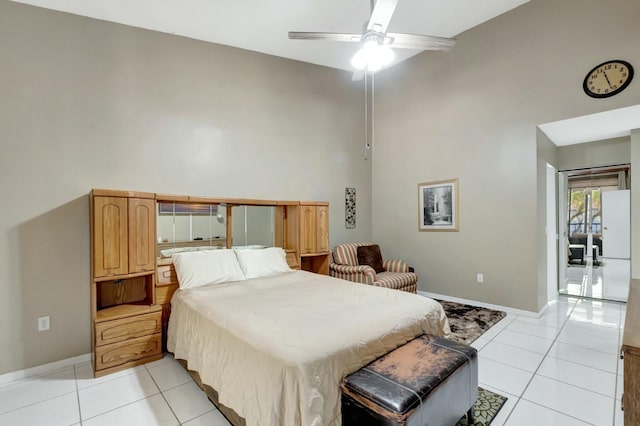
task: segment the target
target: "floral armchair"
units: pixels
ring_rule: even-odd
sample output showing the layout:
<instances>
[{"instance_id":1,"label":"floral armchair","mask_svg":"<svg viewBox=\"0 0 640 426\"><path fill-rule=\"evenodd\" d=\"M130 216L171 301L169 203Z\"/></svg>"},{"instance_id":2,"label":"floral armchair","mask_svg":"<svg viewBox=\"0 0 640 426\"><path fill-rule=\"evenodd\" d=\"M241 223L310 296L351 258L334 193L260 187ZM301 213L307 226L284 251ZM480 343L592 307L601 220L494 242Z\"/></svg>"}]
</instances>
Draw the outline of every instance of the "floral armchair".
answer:
<instances>
[{"instance_id":1,"label":"floral armchair","mask_svg":"<svg viewBox=\"0 0 640 426\"><path fill-rule=\"evenodd\" d=\"M416 293L418 277L415 273L409 272L409 268L406 262L402 260L386 260L382 261L382 267L385 271L377 272L371 265L358 263L358 247L369 246L373 246L373 243L367 242L361 242L357 243L343 244L335 247L332 253L332 258L329 267L329 272L331 276L355 282Z\"/></svg>"}]
</instances>

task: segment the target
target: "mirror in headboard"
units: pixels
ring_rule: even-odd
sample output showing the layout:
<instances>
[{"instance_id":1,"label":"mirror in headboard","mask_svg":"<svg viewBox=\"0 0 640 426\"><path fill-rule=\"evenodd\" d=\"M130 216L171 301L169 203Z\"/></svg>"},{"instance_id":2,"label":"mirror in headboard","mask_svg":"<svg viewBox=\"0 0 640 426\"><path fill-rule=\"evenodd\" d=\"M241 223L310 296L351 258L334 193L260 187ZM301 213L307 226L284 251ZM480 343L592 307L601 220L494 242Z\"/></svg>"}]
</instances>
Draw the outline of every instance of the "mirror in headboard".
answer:
<instances>
[{"instance_id":1,"label":"mirror in headboard","mask_svg":"<svg viewBox=\"0 0 640 426\"><path fill-rule=\"evenodd\" d=\"M275 245L274 237L275 229L275 207L271 206L241 205L234 205L232 208L232 238L233 246L263 246L270 247Z\"/></svg>"},{"instance_id":2,"label":"mirror in headboard","mask_svg":"<svg viewBox=\"0 0 640 426\"><path fill-rule=\"evenodd\" d=\"M169 257L174 253L181 251L188 251L226 247L227 222L226 207L218 204L170 202L158 201L157 206L157 256L162 257Z\"/></svg>"}]
</instances>

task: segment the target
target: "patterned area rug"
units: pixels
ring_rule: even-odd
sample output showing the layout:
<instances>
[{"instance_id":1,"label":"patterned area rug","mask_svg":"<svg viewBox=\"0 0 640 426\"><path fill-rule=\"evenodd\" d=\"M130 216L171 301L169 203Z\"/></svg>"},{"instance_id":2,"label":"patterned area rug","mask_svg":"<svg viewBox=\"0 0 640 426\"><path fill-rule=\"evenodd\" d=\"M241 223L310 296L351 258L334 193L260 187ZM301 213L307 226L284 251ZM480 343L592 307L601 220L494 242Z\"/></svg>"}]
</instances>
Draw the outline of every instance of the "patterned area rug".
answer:
<instances>
[{"instance_id":1,"label":"patterned area rug","mask_svg":"<svg viewBox=\"0 0 640 426\"><path fill-rule=\"evenodd\" d=\"M449 320L452 333L451 341L452 340L469 345L496 323L506 316L506 312L477 307L449 301L437 300L443 307Z\"/></svg>"},{"instance_id":2,"label":"patterned area rug","mask_svg":"<svg viewBox=\"0 0 640 426\"><path fill-rule=\"evenodd\" d=\"M507 399L506 397L500 395L480 387L478 389L479 392L478 397L474 405L474 423L469 425L465 415L458 422L455 426L489 426L493 420L503 406Z\"/></svg>"},{"instance_id":3,"label":"patterned area rug","mask_svg":"<svg viewBox=\"0 0 640 426\"><path fill-rule=\"evenodd\" d=\"M452 333L451 339L468 345L479 337L500 320L506 316L505 312L467 305L449 301L437 300L443 307L449 320ZM480 387L478 397L474 405L474 421L473 425L468 425L466 415L462 417L456 426L489 426L508 398Z\"/></svg>"}]
</instances>

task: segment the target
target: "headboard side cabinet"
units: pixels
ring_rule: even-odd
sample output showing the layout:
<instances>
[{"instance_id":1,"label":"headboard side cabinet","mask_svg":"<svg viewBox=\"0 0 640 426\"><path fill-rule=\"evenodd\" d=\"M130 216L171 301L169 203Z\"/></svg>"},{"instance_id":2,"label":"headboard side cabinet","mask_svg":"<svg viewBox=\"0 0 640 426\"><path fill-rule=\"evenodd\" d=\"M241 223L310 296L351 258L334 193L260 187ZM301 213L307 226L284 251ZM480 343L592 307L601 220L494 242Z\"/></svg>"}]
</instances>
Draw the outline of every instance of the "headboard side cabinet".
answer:
<instances>
[{"instance_id":1,"label":"headboard side cabinet","mask_svg":"<svg viewBox=\"0 0 640 426\"><path fill-rule=\"evenodd\" d=\"M91 253L91 290L92 358L94 373L97 377L161 358L161 307L155 304L155 273L156 215L155 194L137 192L94 189L90 195Z\"/></svg>"},{"instance_id":2,"label":"headboard side cabinet","mask_svg":"<svg viewBox=\"0 0 640 426\"><path fill-rule=\"evenodd\" d=\"M634 278L630 284L630 288L628 297L622 348L624 359L624 385L622 402L624 413L624 423L628 425L640 425L640 280Z\"/></svg>"},{"instance_id":3,"label":"headboard side cabinet","mask_svg":"<svg viewBox=\"0 0 640 426\"><path fill-rule=\"evenodd\" d=\"M171 309L171 299L178 286L178 280L170 258L159 258L156 223L157 202L217 204L226 207L227 221L225 247L232 247L232 207L241 205L274 206L274 245L284 248L289 267L328 275L329 239L328 202L315 202L209 198L186 196L176 196L130 191L95 189L90 193L92 361L96 377L159 359L166 348L167 325Z\"/></svg>"},{"instance_id":4,"label":"headboard side cabinet","mask_svg":"<svg viewBox=\"0 0 640 426\"><path fill-rule=\"evenodd\" d=\"M282 224L276 222L276 242L282 241L282 246L287 252L289 265L294 269L300 269L325 275L329 275L329 202L297 202L284 206L282 213ZM277 234L280 230L282 235ZM276 219L280 220L277 214Z\"/></svg>"}]
</instances>

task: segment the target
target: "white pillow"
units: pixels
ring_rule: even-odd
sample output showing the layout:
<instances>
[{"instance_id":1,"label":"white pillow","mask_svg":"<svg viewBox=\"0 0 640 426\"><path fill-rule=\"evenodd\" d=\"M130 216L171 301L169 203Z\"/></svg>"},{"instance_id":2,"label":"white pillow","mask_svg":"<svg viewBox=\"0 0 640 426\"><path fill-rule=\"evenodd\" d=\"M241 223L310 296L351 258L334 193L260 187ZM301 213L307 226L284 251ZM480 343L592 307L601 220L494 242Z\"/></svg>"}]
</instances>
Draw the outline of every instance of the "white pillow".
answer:
<instances>
[{"instance_id":1,"label":"white pillow","mask_svg":"<svg viewBox=\"0 0 640 426\"><path fill-rule=\"evenodd\" d=\"M223 283L230 281L238 281L246 279L244 275L233 250L229 249L220 249L216 250L211 250L177 253L172 256L172 261L174 265L178 279L179 287L183 289L197 287L209 284Z\"/></svg>"},{"instance_id":2,"label":"white pillow","mask_svg":"<svg viewBox=\"0 0 640 426\"><path fill-rule=\"evenodd\" d=\"M271 276L285 272L291 272L292 270L289 266L286 260L286 253L282 248L276 247L252 250L240 250L236 251L238 261L245 275L246 279Z\"/></svg>"}]
</instances>

